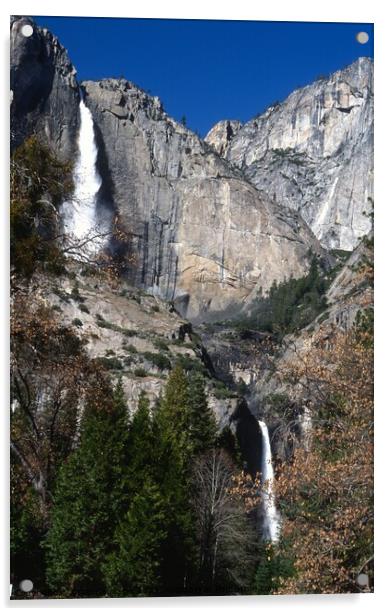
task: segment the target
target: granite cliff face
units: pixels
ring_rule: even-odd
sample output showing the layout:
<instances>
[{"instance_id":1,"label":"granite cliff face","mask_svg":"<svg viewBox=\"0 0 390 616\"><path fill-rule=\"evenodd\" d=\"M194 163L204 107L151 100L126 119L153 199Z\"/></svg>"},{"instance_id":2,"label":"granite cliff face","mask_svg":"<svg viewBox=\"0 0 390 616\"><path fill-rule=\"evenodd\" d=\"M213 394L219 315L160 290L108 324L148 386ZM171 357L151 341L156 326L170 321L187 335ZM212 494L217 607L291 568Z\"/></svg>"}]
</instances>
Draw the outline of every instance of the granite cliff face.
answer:
<instances>
[{"instance_id":1,"label":"granite cliff face","mask_svg":"<svg viewBox=\"0 0 390 616\"><path fill-rule=\"evenodd\" d=\"M281 280L292 275L297 276L306 271L309 261L308 251L321 252L320 246L298 213L281 208L253 186L196 135L166 115L158 97L151 97L131 83L124 80L109 79L99 82L88 81L82 84L86 103L94 117L100 153L99 169L121 222L134 236L133 249L138 261L129 276L138 285L174 303L182 314L191 319L208 319L212 314L234 310L260 289L267 290L274 280Z\"/></svg>"},{"instance_id":2,"label":"granite cliff face","mask_svg":"<svg viewBox=\"0 0 390 616\"><path fill-rule=\"evenodd\" d=\"M11 20L10 46L11 84L11 148L17 147L27 137L33 133L42 134L60 157L66 159L71 158L75 155L77 134L79 125L78 105L80 100L78 84L76 78L76 71L69 59L66 49L60 44L57 38L48 31L39 27L30 18L13 16ZM33 29L32 35L27 37L22 34L22 27L29 24Z\"/></svg>"},{"instance_id":3,"label":"granite cliff face","mask_svg":"<svg viewBox=\"0 0 390 616\"><path fill-rule=\"evenodd\" d=\"M97 163L103 182L99 195L106 208L116 213L122 227L132 235L133 264L126 273L130 281L140 287L174 303L182 315L192 319L214 318L216 313L231 313L259 291L266 291L274 281L303 274L309 265L309 250L321 253L321 247L298 213L282 208L258 190L236 169L196 135L172 119L164 111L161 102L125 80L108 79L100 82L81 83L86 104L92 113L99 152ZM13 18L11 29L11 80L13 95L11 114L14 146L33 131L42 136L62 158L73 158L77 151L77 138L80 121L79 105L80 97L76 74L65 50L54 36L27 18ZM240 126L236 124L226 126L228 143ZM22 27L29 23L34 29L31 37L22 36ZM115 251L117 247L113 241L111 248Z\"/></svg>"},{"instance_id":4,"label":"granite cliff face","mask_svg":"<svg viewBox=\"0 0 390 616\"><path fill-rule=\"evenodd\" d=\"M211 129L206 139L215 149L240 168L252 183L282 205L299 211L317 237L325 247L352 250L370 229L370 219L364 214L371 210L373 193L373 62L368 58L362 57L346 68L303 88L294 91L284 102L273 105L262 114L242 126L238 131L234 129L228 138L227 125L237 127L237 123L222 121Z\"/></svg>"},{"instance_id":5,"label":"granite cliff face","mask_svg":"<svg viewBox=\"0 0 390 616\"><path fill-rule=\"evenodd\" d=\"M235 120L224 120L219 122L210 130L205 139L207 143L213 146L220 156L226 157L230 146L233 139L241 128L243 126L241 121Z\"/></svg>"}]
</instances>

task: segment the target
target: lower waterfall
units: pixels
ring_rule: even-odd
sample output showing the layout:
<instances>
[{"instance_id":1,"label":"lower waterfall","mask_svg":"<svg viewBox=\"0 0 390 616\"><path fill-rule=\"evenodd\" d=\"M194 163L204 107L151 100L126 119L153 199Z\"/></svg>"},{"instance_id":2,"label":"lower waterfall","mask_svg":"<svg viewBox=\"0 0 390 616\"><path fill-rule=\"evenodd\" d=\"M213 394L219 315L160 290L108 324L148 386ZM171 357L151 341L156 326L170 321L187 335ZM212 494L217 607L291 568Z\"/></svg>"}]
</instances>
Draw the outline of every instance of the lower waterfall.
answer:
<instances>
[{"instance_id":1,"label":"lower waterfall","mask_svg":"<svg viewBox=\"0 0 390 616\"><path fill-rule=\"evenodd\" d=\"M102 179L96 168L98 151L95 139L93 118L89 109L81 98L80 103L80 127L78 139L78 156L74 172L74 181L75 187L72 199L64 203L62 207L65 231L71 241L75 241L80 247L81 254L95 254L105 245L105 234L107 230L102 228L98 223L96 211L97 195L102 183Z\"/></svg>"},{"instance_id":2,"label":"lower waterfall","mask_svg":"<svg viewBox=\"0 0 390 616\"><path fill-rule=\"evenodd\" d=\"M271 449L268 429L265 422L259 420L259 425L262 437L261 481L261 491L262 501L260 506L263 520L262 531L262 538L266 541L270 541L275 543L279 540L280 530L280 516L275 504L274 483L274 474Z\"/></svg>"}]
</instances>

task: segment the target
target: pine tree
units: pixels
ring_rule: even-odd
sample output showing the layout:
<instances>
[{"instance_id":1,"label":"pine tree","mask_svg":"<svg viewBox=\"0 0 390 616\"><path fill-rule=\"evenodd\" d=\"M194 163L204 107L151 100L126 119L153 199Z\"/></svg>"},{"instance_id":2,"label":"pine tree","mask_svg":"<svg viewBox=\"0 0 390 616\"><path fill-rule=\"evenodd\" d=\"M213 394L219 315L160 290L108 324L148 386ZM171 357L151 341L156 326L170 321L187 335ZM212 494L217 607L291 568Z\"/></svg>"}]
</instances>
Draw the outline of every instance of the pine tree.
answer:
<instances>
[{"instance_id":1,"label":"pine tree","mask_svg":"<svg viewBox=\"0 0 390 616\"><path fill-rule=\"evenodd\" d=\"M151 478L147 478L138 492L133 493L131 503L125 517L115 532L114 549L104 566L105 579L108 595L112 597L145 596L154 596L160 587L160 580L159 573L161 544L166 536L164 502L160 494L158 486Z\"/></svg>"},{"instance_id":2,"label":"pine tree","mask_svg":"<svg viewBox=\"0 0 390 616\"><path fill-rule=\"evenodd\" d=\"M106 386L105 396L100 395L98 400L91 396L87 403L82 423L79 446L62 466L56 486L52 516L52 524L45 543L48 552L47 563L47 579L50 587L57 596L88 597L105 595L105 589L102 568L108 554L112 549L114 533L128 503L128 496L123 488L127 463L129 432L127 423L127 409L121 384L119 382L113 397Z\"/></svg>"},{"instance_id":3,"label":"pine tree","mask_svg":"<svg viewBox=\"0 0 390 616\"><path fill-rule=\"evenodd\" d=\"M190 489L189 484L189 470L192 457L192 451L189 433L190 420L188 380L181 366L176 366L172 371L168 380L164 395L155 411L153 424L154 440L154 460L155 476L164 501L167 534L161 550L162 563L161 570L164 591L164 595L185 594L188 589L191 565L193 544L193 524L192 513L189 502Z\"/></svg>"},{"instance_id":4,"label":"pine tree","mask_svg":"<svg viewBox=\"0 0 390 616\"><path fill-rule=\"evenodd\" d=\"M290 578L294 575L293 556L293 552L291 546L283 541L276 547L270 543L263 543L260 547L260 556L254 581L253 590L253 594L262 595L275 594L279 587L282 579Z\"/></svg>"},{"instance_id":5,"label":"pine tree","mask_svg":"<svg viewBox=\"0 0 390 616\"><path fill-rule=\"evenodd\" d=\"M44 552L41 545L46 529L46 520L42 514L39 499L36 493L26 480L22 469L15 456L11 454L10 481L10 566L11 581L16 589L21 580L31 577L33 570L34 574L34 588L40 592L44 591Z\"/></svg>"},{"instance_id":6,"label":"pine tree","mask_svg":"<svg viewBox=\"0 0 390 616\"><path fill-rule=\"evenodd\" d=\"M137 408L131 424L130 441L130 459L125 481L126 491L130 498L130 503L124 516L115 533L113 550L104 566L105 582L109 596L151 596L159 590L159 573L161 544L166 535L164 502L159 487L154 478L152 426L148 399L142 391Z\"/></svg>"},{"instance_id":7,"label":"pine tree","mask_svg":"<svg viewBox=\"0 0 390 616\"><path fill-rule=\"evenodd\" d=\"M217 433L217 426L214 414L208 405L205 389L205 385L203 376L196 372L191 375L189 386L189 403L190 437L192 449L195 455L202 453L207 450L212 448L215 444Z\"/></svg>"},{"instance_id":8,"label":"pine tree","mask_svg":"<svg viewBox=\"0 0 390 616\"><path fill-rule=\"evenodd\" d=\"M166 435L171 434L179 437L181 433L183 444L188 435L188 430L190 421L189 406L189 386L188 379L182 367L179 363L171 372L166 386L163 398L161 402L158 420L163 424Z\"/></svg>"},{"instance_id":9,"label":"pine tree","mask_svg":"<svg viewBox=\"0 0 390 616\"><path fill-rule=\"evenodd\" d=\"M152 423L149 402L144 392L142 390L138 403L138 408L132 419L130 433L130 449L129 474L129 479L132 489L136 488L140 485L142 486L145 475L149 477L152 471L154 446L153 441Z\"/></svg>"}]
</instances>

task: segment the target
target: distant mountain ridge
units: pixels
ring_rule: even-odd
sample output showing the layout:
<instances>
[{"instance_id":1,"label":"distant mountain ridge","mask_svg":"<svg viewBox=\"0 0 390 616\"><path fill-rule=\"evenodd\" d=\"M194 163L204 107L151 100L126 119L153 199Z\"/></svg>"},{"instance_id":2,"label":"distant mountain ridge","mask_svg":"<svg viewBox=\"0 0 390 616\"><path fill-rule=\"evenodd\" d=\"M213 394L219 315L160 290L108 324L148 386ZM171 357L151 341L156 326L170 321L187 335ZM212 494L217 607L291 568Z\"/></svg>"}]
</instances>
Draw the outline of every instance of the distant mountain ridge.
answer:
<instances>
[{"instance_id":1,"label":"distant mountain ridge","mask_svg":"<svg viewBox=\"0 0 390 616\"><path fill-rule=\"evenodd\" d=\"M274 104L263 113L243 125L234 121L221 121L210 130L205 140L229 161L236 165L255 186L265 192L282 206L298 210L323 245L328 248L351 250L359 244L359 239L370 231L371 225L368 213L372 210L373 187L373 62L370 58L362 57L349 66L292 93L283 102Z\"/></svg>"}]
</instances>

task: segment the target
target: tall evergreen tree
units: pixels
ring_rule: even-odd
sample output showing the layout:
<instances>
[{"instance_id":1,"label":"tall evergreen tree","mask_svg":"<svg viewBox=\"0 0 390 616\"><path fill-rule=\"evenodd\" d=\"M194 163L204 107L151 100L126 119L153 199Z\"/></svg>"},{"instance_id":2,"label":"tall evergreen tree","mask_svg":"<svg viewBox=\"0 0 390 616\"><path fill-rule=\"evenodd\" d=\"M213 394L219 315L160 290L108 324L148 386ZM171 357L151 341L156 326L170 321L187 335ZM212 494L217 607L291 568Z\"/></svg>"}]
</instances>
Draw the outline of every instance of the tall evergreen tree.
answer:
<instances>
[{"instance_id":1,"label":"tall evergreen tree","mask_svg":"<svg viewBox=\"0 0 390 616\"><path fill-rule=\"evenodd\" d=\"M208 404L205 388L205 384L203 376L199 372L195 372L190 376L189 387L189 408L190 436L191 444L194 454L198 454L212 448L215 444L217 433L217 424L213 413Z\"/></svg>"},{"instance_id":2,"label":"tall evergreen tree","mask_svg":"<svg viewBox=\"0 0 390 616\"><path fill-rule=\"evenodd\" d=\"M130 460L125 482L126 490L130 497L130 501L127 511L115 532L113 550L104 566L105 580L109 596L149 596L155 594L159 589L160 578L159 573L161 544L166 535L164 501L157 483L154 478L152 429L149 404L143 392L140 397L137 410L132 420L130 438Z\"/></svg>"},{"instance_id":3,"label":"tall evergreen tree","mask_svg":"<svg viewBox=\"0 0 390 616\"><path fill-rule=\"evenodd\" d=\"M34 571L34 589L42 592L44 588L44 553L41 544L46 532L46 520L42 513L38 496L26 480L22 469L15 456L11 452L10 501L10 568L11 582L15 585L13 589L17 589L20 581L29 577Z\"/></svg>"},{"instance_id":4,"label":"tall evergreen tree","mask_svg":"<svg viewBox=\"0 0 390 616\"><path fill-rule=\"evenodd\" d=\"M166 536L164 502L157 485L151 478L147 477L144 482L133 495L129 508L115 533L114 542L114 549L103 566L107 591L109 597L150 596L156 595L160 588L160 578L159 574L161 545Z\"/></svg>"},{"instance_id":5,"label":"tall evergreen tree","mask_svg":"<svg viewBox=\"0 0 390 616\"><path fill-rule=\"evenodd\" d=\"M275 594L279 587L281 580L289 578L294 575L293 558L293 551L290 545L282 540L279 546L275 546L271 543L265 542L260 545L260 550L258 563L253 586L253 594L262 595Z\"/></svg>"},{"instance_id":6,"label":"tall evergreen tree","mask_svg":"<svg viewBox=\"0 0 390 616\"><path fill-rule=\"evenodd\" d=\"M54 593L63 596L84 597L101 596L105 594L102 566L112 547L115 528L123 517L128 498L123 488L128 451L129 437L127 410L122 387L120 382L112 396L108 384L104 396L100 395L98 400L91 396L87 403L81 427L80 444L61 469L55 490L52 523L45 543L48 551L47 566L47 581Z\"/></svg>"},{"instance_id":7,"label":"tall evergreen tree","mask_svg":"<svg viewBox=\"0 0 390 616\"><path fill-rule=\"evenodd\" d=\"M131 425L130 442L129 480L133 487L137 488L144 483L144 475L150 477L152 470L154 445L153 441L152 422L149 402L147 397L142 390L138 403L138 408L132 419Z\"/></svg>"},{"instance_id":8,"label":"tall evergreen tree","mask_svg":"<svg viewBox=\"0 0 390 616\"><path fill-rule=\"evenodd\" d=\"M182 367L178 365L172 371L168 380L164 395L155 411L153 428L154 436L154 454L156 479L164 499L167 535L162 547L162 563L161 570L164 589L164 595L185 594L188 590L189 579L191 574L191 568L193 541L193 524L192 513L189 502L189 469L192 457L192 451L189 433L190 417L188 380Z\"/></svg>"}]
</instances>

